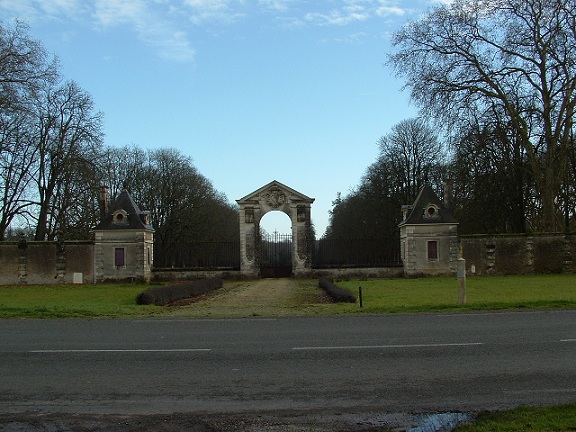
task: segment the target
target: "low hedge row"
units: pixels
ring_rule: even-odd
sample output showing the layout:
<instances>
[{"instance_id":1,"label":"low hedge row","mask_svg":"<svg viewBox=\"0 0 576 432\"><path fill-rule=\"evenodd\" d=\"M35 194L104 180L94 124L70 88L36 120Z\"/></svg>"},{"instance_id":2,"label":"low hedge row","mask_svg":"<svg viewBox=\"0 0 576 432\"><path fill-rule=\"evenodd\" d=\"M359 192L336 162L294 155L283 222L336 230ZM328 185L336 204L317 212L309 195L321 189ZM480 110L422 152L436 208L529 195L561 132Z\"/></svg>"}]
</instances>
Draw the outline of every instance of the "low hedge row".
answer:
<instances>
[{"instance_id":1,"label":"low hedge row","mask_svg":"<svg viewBox=\"0 0 576 432\"><path fill-rule=\"evenodd\" d=\"M194 297L219 288L223 286L223 280L219 278L206 279L196 280L185 283L152 288L140 293L136 298L136 303L140 305L148 305L153 304L159 306L167 305L176 301Z\"/></svg>"},{"instance_id":2,"label":"low hedge row","mask_svg":"<svg viewBox=\"0 0 576 432\"><path fill-rule=\"evenodd\" d=\"M319 287L323 289L335 302L343 302L356 303L356 297L353 293L346 289L335 285L331 279L326 277L322 277L319 281Z\"/></svg>"}]
</instances>

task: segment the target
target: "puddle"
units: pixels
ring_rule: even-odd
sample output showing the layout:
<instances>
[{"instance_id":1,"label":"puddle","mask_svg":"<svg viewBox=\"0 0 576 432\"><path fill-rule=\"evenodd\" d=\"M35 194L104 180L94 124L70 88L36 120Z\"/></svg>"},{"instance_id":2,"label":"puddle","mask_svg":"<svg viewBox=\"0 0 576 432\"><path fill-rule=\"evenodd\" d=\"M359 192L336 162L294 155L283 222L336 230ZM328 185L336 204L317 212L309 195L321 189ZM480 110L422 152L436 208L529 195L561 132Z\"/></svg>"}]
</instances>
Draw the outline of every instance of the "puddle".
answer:
<instances>
[{"instance_id":1,"label":"puddle","mask_svg":"<svg viewBox=\"0 0 576 432\"><path fill-rule=\"evenodd\" d=\"M453 430L458 424L472 421L473 417L469 414L463 413L440 413L436 414L426 414L413 417L413 422L419 426L408 429L408 432L448 432Z\"/></svg>"},{"instance_id":2,"label":"puddle","mask_svg":"<svg viewBox=\"0 0 576 432\"><path fill-rule=\"evenodd\" d=\"M378 426L400 432L451 432L458 424L474 421L474 415L467 413L432 413L413 415L415 414L397 413L381 413L379 414L372 414L366 417L356 418L356 424L363 425Z\"/></svg>"}]
</instances>

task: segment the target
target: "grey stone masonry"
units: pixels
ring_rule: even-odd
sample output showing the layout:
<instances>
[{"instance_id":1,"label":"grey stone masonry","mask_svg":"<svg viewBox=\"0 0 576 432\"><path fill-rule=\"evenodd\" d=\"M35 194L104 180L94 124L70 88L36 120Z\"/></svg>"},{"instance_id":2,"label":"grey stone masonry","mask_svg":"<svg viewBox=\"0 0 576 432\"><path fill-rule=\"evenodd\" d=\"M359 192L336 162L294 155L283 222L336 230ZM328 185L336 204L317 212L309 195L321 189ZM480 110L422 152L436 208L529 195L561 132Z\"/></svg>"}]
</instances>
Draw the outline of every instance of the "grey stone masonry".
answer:
<instances>
[{"instance_id":1,"label":"grey stone masonry","mask_svg":"<svg viewBox=\"0 0 576 432\"><path fill-rule=\"evenodd\" d=\"M260 277L260 221L265 214L271 211L282 211L290 217L292 229L292 275L297 276L303 276L311 273L311 253L312 243L308 237L311 230L311 205L315 200L279 182L275 180L238 200L240 225L240 264L241 274L248 277Z\"/></svg>"},{"instance_id":2,"label":"grey stone masonry","mask_svg":"<svg viewBox=\"0 0 576 432\"><path fill-rule=\"evenodd\" d=\"M458 224L429 185L425 185L421 190L417 198L413 204L403 206L403 222L399 225L400 235L402 260L405 274L409 276L455 274L457 269L457 263L459 256L459 249L457 229Z\"/></svg>"}]
</instances>

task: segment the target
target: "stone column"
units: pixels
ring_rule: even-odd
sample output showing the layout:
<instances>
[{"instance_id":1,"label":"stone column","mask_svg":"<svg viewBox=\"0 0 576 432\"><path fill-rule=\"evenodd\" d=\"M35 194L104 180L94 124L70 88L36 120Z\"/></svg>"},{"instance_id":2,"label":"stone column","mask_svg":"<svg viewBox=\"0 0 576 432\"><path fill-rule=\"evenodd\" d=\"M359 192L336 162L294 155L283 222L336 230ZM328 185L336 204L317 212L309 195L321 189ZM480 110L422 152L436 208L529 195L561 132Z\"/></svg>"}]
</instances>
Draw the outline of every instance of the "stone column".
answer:
<instances>
[{"instance_id":1,"label":"stone column","mask_svg":"<svg viewBox=\"0 0 576 432\"><path fill-rule=\"evenodd\" d=\"M240 271L243 276L252 277L259 277L259 265L258 254L259 248L257 247L258 235L257 236L258 223L254 208L241 208L239 213L240 233Z\"/></svg>"},{"instance_id":2,"label":"stone column","mask_svg":"<svg viewBox=\"0 0 576 432\"><path fill-rule=\"evenodd\" d=\"M18 243L18 279L20 284L27 284L27 244L26 240L22 234Z\"/></svg>"}]
</instances>

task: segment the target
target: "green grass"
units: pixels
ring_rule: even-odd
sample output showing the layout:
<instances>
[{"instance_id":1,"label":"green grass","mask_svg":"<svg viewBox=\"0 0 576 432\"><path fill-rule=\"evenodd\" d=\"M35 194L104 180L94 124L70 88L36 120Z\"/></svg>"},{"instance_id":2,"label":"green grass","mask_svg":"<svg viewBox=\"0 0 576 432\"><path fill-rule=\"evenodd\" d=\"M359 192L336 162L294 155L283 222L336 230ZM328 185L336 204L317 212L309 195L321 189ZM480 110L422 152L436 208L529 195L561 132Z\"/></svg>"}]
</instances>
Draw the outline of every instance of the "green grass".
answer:
<instances>
[{"instance_id":1,"label":"green grass","mask_svg":"<svg viewBox=\"0 0 576 432\"><path fill-rule=\"evenodd\" d=\"M266 309L270 315L299 315L326 315L348 313L389 313L445 311L496 310L509 309L576 308L576 275L532 275L528 276L486 277L468 277L467 282L467 305L458 305L458 285L456 277L448 277L409 279L384 279L336 281L337 285L347 288L356 294L361 286L363 293L363 309L357 304L337 304L313 303L317 292L318 280L299 280L299 296L302 300L300 307L292 304L270 309ZM106 317L112 318L162 316L198 316L200 310L196 307L180 307L138 306L135 302L136 295L148 287L147 285L119 284L107 285L21 286L0 287L0 318L29 318ZM226 286L233 287L241 282L226 282Z\"/></svg>"},{"instance_id":2,"label":"green grass","mask_svg":"<svg viewBox=\"0 0 576 432\"><path fill-rule=\"evenodd\" d=\"M480 414L474 424L462 425L459 426L453 431L458 432L489 432L496 431L500 432L513 431L538 432L545 432L572 431L576 430L576 404L568 404L549 407L521 407L510 411L496 412L485 412Z\"/></svg>"},{"instance_id":3,"label":"green grass","mask_svg":"<svg viewBox=\"0 0 576 432\"><path fill-rule=\"evenodd\" d=\"M362 286L364 312L375 313L486 310L521 309L576 308L576 275L529 275L519 276L468 277L466 283L467 305L458 305L458 283L456 278L445 277L414 279L391 279L336 281L337 285L347 288L357 294ZM338 305L342 313L355 311L359 305Z\"/></svg>"},{"instance_id":4,"label":"green grass","mask_svg":"<svg viewBox=\"0 0 576 432\"><path fill-rule=\"evenodd\" d=\"M140 285L130 285L112 284L110 285L54 285L14 286L0 287L0 318L53 318L106 317L111 318L137 316L149 316L164 312L165 308L154 306L138 306L135 302L135 296L147 287Z\"/></svg>"}]
</instances>

